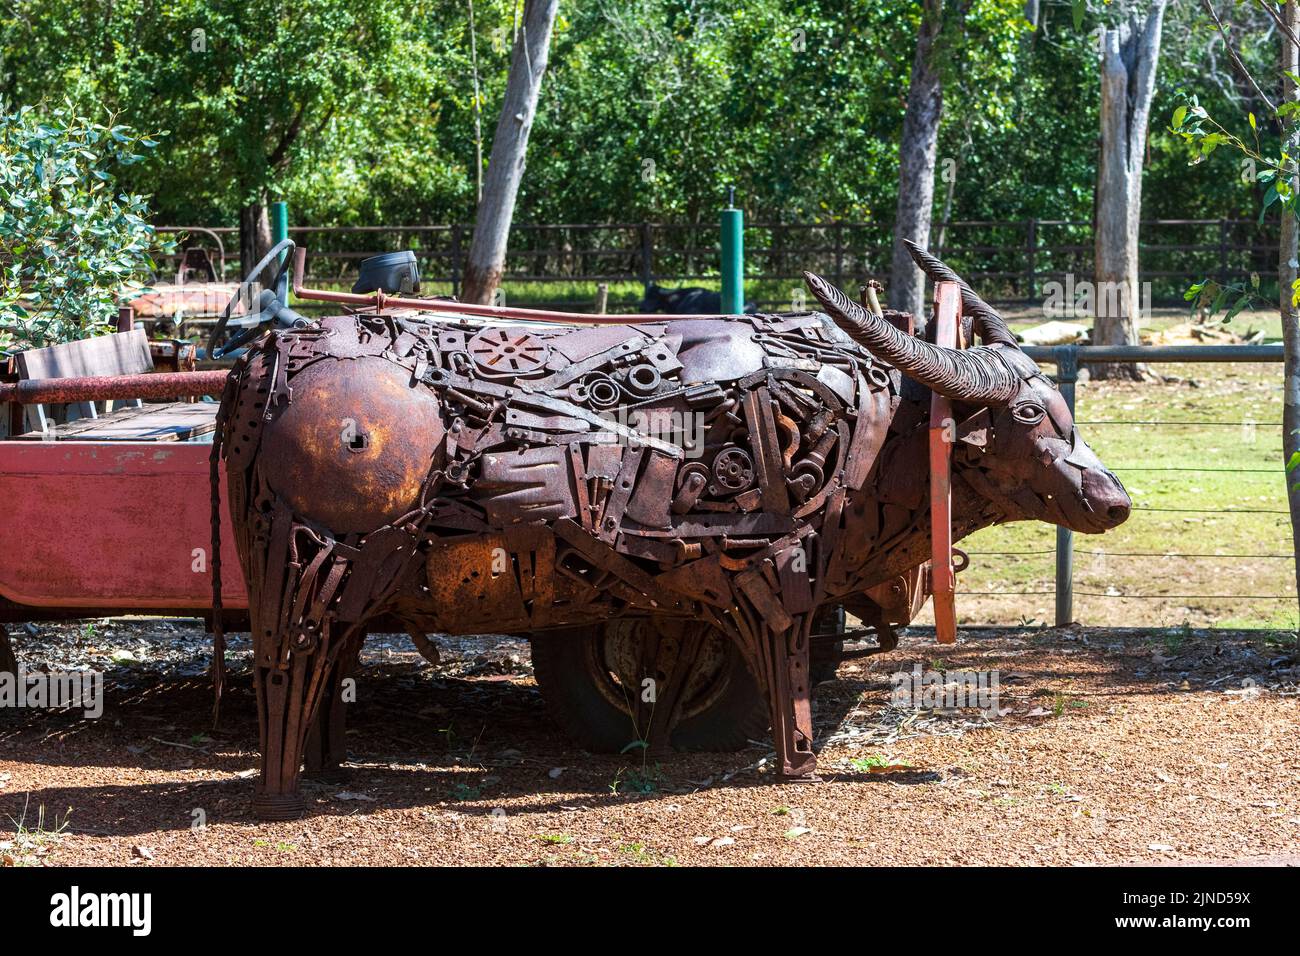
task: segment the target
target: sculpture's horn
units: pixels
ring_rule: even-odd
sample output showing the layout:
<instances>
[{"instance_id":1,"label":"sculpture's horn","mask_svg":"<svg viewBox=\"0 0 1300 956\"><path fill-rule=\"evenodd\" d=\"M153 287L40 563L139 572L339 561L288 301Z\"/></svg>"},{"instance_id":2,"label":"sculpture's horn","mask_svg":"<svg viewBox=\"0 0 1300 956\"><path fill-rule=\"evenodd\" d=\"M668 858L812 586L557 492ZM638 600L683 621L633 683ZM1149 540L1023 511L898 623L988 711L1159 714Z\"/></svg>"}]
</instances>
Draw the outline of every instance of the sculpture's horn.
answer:
<instances>
[{"instance_id":1,"label":"sculpture's horn","mask_svg":"<svg viewBox=\"0 0 1300 956\"><path fill-rule=\"evenodd\" d=\"M982 346L965 350L941 348L900 331L882 317L871 313L854 302L820 276L804 271L805 279L812 293L844 332L879 358L893 365L909 377L954 400L1004 405L1017 393L1021 378L998 353L999 346Z\"/></svg>"},{"instance_id":2,"label":"sculpture's horn","mask_svg":"<svg viewBox=\"0 0 1300 956\"><path fill-rule=\"evenodd\" d=\"M1003 317L977 294L964 279L944 263L914 242L904 239L904 243L915 262L933 282L948 281L957 282L961 288L963 312L975 321L982 341L987 345L1000 344L1018 347L1016 339Z\"/></svg>"}]
</instances>

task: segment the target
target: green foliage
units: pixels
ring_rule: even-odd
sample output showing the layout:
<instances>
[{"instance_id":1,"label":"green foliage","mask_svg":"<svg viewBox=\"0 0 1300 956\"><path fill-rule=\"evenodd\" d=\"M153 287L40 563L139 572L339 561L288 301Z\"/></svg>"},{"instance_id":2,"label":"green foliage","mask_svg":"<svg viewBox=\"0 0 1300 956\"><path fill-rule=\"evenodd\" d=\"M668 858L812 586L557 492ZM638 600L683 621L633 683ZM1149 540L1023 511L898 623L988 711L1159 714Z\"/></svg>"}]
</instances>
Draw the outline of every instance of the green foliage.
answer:
<instances>
[{"instance_id":1,"label":"green foliage","mask_svg":"<svg viewBox=\"0 0 1300 956\"><path fill-rule=\"evenodd\" d=\"M1205 279L1192 284L1184 294L1184 300L1194 303L1192 307L1207 317L1216 317L1223 311L1220 321L1225 324L1229 323L1246 308L1259 298L1260 278L1258 274L1252 274L1248 283L1244 282L1223 283L1210 279Z\"/></svg>"},{"instance_id":2,"label":"green foliage","mask_svg":"<svg viewBox=\"0 0 1300 956\"><path fill-rule=\"evenodd\" d=\"M429 198L467 195L465 155L440 138L446 113L461 111L448 97L453 85L468 84L467 56L447 56L464 37L456 25L464 6L381 0L319 0L295 6L272 0L18 0L14 17L0 21L0 50L8 93L19 102L37 103L56 87L82 105L106 103L124 122L145 128L163 125L173 130L154 163L137 171L132 187L152 195L162 220L233 224L239 207L271 197L290 199L297 214L343 222L445 217L450 208L422 208Z\"/></svg>"},{"instance_id":3,"label":"green foliage","mask_svg":"<svg viewBox=\"0 0 1300 956\"><path fill-rule=\"evenodd\" d=\"M1190 84L1174 92L1174 106L1168 131L1181 144L1191 166L1206 164L1221 148L1238 162L1239 180L1253 194L1264 188L1257 201L1258 221L1262 223L1273 211L1283 216L1300 216L1299 198L1292 184L1297 156L1300 102L1281 100L1276 105L1260 104L1271 112L1262 124L1255 111L1238 103L1218 103L1208 108ZM1225 323L1257 299L1261 301L1259 275L1252 275L1249 286L1243 282L1222 286L1208 279L1190 286L1184 296L1213 316L1226 307ZM1270 64L1275 52L1270 47L1279 41L1270 33L1266 47L1251 43L1248 35L1238 40L1242 47L1240 54L1254 75L1266 77L1274 72ZM1291 290L1291 307L1300 306L1300 280L1294 281ZM1300 83L1300 77L1287 73L1292 83Z\"/></svg>"},{"instance_id":4,"label":"green foliage","mask_svg":"<svg viewBox=\"0 0 1300 956\"><path fill-rule=\"evenodd\" d=\"M19 103L40 103L55 89L85 110L104 104L129 126L173 129L154 161L125 170L124 186L151 195L158 222L234 225L241 205L264 198L287 198L298 224L468 223L474 216L474 100L467 2L317 0L296 7L268 0L15 0L0 18L0 93ZM896 200L897 149L922 4L913 0L592 0L561 6L516 216L517 222L712 222L730 184L754 222L876 220L887 235ZM1097 27L1113 18L1115 4L1041 3L1039 29L1029 32L1022 0L946 0L937 56L945 84L935 216L941 216L951 188L951 218L1090 220L1098 124ZM1144 189L1146 217L1236 217L1255 210L1266 184L1243 182L1231 151L1216 147L1205 155L1206 177L1186 177L1184 139L1153 127ZM1205 63L1218 35L1193 4L1170 9L1160 69L1157 108L1169 116L1179 88L1196 89L1211 116L1234 106L1233 91L1205 81ZM517 4L512 0L474 0L485 157L504 88ZM1241 54L1252 67L1264 58L1264 40L1246 34ZM1265 145L1272 134L1256 108Z\"/></svg>"},{"instance_id":5,"label":"green foliage","mask_svg":"<svg viewBox=\"0 0 1300 956\"><path fill-rule=\"evenodd\" d=\"M69 341L111 331L119 297L130 283L143 281L154 266L150 251L155 239L143 197L116 192L115 172L140 162L159 142L124 125L96 123L65 107L41 112L28 106L13 111L0 105L0 303L0 348L28 348Z\"/></svg>"}]
</instances>

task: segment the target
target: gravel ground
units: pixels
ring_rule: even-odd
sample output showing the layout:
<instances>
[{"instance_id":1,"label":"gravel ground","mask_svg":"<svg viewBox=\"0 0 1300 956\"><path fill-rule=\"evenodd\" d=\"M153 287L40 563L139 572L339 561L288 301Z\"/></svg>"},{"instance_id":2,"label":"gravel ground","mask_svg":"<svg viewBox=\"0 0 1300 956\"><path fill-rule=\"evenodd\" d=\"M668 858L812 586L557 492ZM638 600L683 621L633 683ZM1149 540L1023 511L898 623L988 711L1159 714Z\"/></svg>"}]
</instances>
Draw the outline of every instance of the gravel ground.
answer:
<instances>
[{"instance_id":1,"label":"gravel ground","mask_svg":"<svg viewBox=\"0 0 1300 956\"><path fill-rule=\"evenodd\" d=\"M12 629L26 666L91 667L106 671L108 705L101 720L50 711L0 710L0 863L7 865L330 865L343 864L630 865L1135 864L1300 861L1300 671L1290 650L1261 633L1175 630L971 630L952 648L938 648L925 633L908 634L889 655L847 662L817 691L816 719L823 783L776 783L766 742L739 753L678 755L655 765L635 756L591 756L570 747L550 723L531 677L527 643L507 637L441 640L443 664L426 665L404 636L379 635L367 645L351 720L346 781L307 784L308 815L293 823L261 824L248 811L257 761L257 730L246 643L234 642L232 687L219 729L210 728L204 636L190 623L121 620ZM998 670L999 713L891 708L889 674L917 666L949 670Z\"/></svg>"}]
</instances>

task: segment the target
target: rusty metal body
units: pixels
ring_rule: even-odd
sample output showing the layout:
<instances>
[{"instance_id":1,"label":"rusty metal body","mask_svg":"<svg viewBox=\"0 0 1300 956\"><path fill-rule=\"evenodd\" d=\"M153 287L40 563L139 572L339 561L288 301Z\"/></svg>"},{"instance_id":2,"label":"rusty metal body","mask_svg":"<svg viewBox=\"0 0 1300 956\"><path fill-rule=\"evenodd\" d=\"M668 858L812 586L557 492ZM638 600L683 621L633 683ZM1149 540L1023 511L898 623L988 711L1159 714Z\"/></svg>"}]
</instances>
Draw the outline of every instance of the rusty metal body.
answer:
<instances>
[{"instance_id":1,"label":"rusty metal body","mask_svg":"<svg viewBox=\"0 0 1300 956\"><path fill-rule=\"evenodd\" d=\"M809 669L811 623L818 607L836 602L887 630L924 596L918 570L929 558L928 393L910 398L901 371L881 359L860 318L809 280L830 313L716 317L599 327L489 326L375 309L265 336L240 359L226 386L213 461L224 451L232 519L249 598L264 759L254 809L268 819L297 814L299 770L337 763L341 704L329 690L352 667L368 625L380 613L402 620L412 632L530 631L635 617L706 622L735 642L768 701L780 773L802 779L814 774ZM996 521L1046 516L1094 531L1067 509L1051 512L1061 457L1089 454L1069 420L1042 414L1021 437L999 424L1007 410L972 409L958 402L957 439L973 452L955 456L951 487L953 540ZM650 737L669 732L702 642L688 633L643 671L657 685ZM1057 394L1028 359L1010 379L988 373L998 388ZM910 316L868 316L911 344ZM1065 443L1059 457L1040 450L1048 439ZM997 430L1008 447L992 455Z\"/></svg>"}]
</instances>

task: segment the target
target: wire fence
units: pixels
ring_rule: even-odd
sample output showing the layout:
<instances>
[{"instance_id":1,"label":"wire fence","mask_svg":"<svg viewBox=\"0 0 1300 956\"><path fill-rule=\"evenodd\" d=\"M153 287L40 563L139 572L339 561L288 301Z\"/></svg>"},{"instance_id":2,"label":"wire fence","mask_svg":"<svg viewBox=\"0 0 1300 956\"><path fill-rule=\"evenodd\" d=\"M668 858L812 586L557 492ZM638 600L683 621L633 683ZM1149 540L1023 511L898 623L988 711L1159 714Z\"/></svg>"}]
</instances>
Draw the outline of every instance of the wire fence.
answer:
<instances>
[{"instance_id":1,"label":"wire fence","mask_svg":"<svg viewBox=\"0 0 1300 956\"><path fill-rule=\"evenodd\" d=\"M511 230L504 279L507 295L512 285L535 284L559 291L562 285L610 284L610 310L633 309L644 283L717 285L719 277L719 230L716 220L701 223L515 224ZM1032 219L954 221L933 229L931 245L990 300L1005 303L1035 303L1053 294L1073 299L1073 282L1093 275L1093 226L1089 221ZM746 281L760 291L752 298L761 309L789 308L789 297L778 283L802 287L802 270L809 269L833 278L837 284L888 274L892 253L892 229L885 223L840 221L827 223L747 223L745 230ZM1141 225L1141 282L1150 283L1152 302L1179 303L1189 282L1208 277L1227 282L1270 273L1269 259L1277 251L1277 223L1225 219L1145 219ZM380 253L411 248L427 283L458 295L473 231L470 224L378 226L294 226L288 234L311 251L312 282L325 285L349 285L361 260ZM190 245L211 249L227 278L238 278L238 231L230 227L160 226L158 232L181 238L176 256L165 257L162 272L174 271L179 255Z\"/></svg>"},{"instance_id":2,"label":"wire fence","mask_svg":"<svg viewBox=\"0 0 1300 956\"><path fill-rule=\"evenodd\" d=\"M1156 550L1142 549L1075 548L1072 534L1058 530L1056 547L1009 550L972 548L968 553L974 558L1032 560L1055 556L1056 583L1054 588L1037 587L1033 580L1021 587L993 590L959 588L959 595L989 599L1055 598L1056 624L1074 621L1073 597L1158 604L1181 601L1206 602L1262 602L1283 613L1296 604L1288 524L1280 522L1285 530L1274 548L1214 551L1198 548ZM1289 516L1283 493L1285 474L1280 459L1276 467L1258 467L1250 463L1237 467L1214 463L1177 465L1130 462L1107 464L1125 482L1135 500L1130 521L1143 521L1149 515ZM1252 489L1242 486L1238 499L1207 502L1204 507L1171 506L1144 501L1127 476L1154 475L1172 478L1185 475L1274 475L1278 480L1267 497L1277 497L1280 507L1260 507L1245 499ZM1158 588L1075 587L1074 557L1089 556L1104 561L1168 561L1175 569L1163 579L1169 591ZM1176 429L1234 428L1250 436L1250 441L1274 439L1280 457L1282 421L1259 421L1252 418L1183 420L1147 417L1078 419L1081 429L1117 427ZM1151 361L1160 356L1179 361L1206 361L1206 352L1217 352L1222 362L1235 360L1280 361L1281 346L1216 348L1194 347L1167 349L1133 347L1129 361ZM1059 385L1073 411L1077 363L1088 360L1089 347L1067 347L1028 350L1041 362L1056 362ZM1184 562L1213 563L1214 580L1240 582L1242 591L1220 586L1199 590L1177 587L1181 583L1206 580L1204 574L1191 572ZM1266 562L1276 573L1243 576L1243 562ZM1111 622L1080 616L1081 623L1095 625ZM1240 613L1217 614L1214 621L1245 616ZM1153 566L1149 576L1153 583L1162 579ZM1277 619L1272 612L1257 614L1260 619Z\"/></svg>"}]
</instances>

